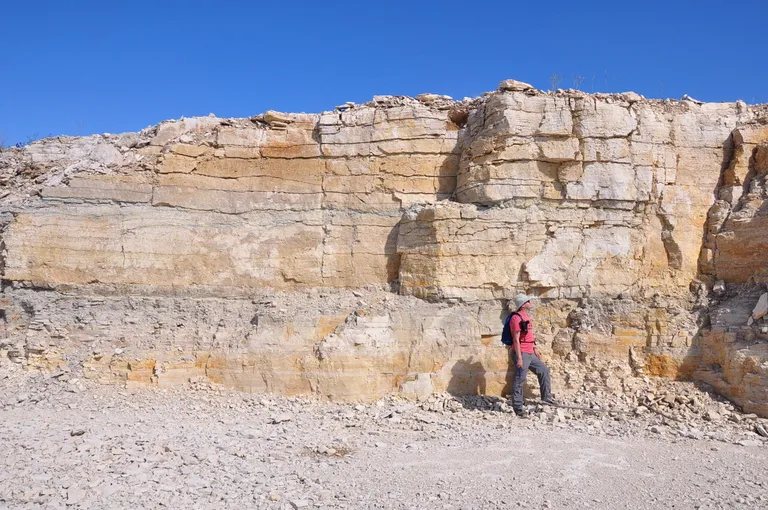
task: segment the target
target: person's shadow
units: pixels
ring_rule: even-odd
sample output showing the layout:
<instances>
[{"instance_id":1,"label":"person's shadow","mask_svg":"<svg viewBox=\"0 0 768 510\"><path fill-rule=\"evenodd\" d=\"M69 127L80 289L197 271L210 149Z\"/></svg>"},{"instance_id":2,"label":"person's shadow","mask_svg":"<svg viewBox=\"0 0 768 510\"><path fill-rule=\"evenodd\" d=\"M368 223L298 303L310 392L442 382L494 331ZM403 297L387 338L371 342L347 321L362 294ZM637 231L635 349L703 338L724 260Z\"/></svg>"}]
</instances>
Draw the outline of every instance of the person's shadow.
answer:
<instances>
[{"instance_id":1,"label":"person's shadow","mask_svg":"<svg viewBox=\"0 0 768 510\"><path fill-rule=\"evenodd\" d=\"M451 369L452 376L446 391L466 409L489 411L500 411L504 408L502 398L486 395L486 371L482 363L471 358L458 360ZM511 388L511 381L507 384Z\"/></svg>"},{"instance_id":2,"label":"person's shadow","mask_svg":"<svg viewBox=\"0 0 768 510\"><path fill-rule=\"evenodd\" d=\"M479 361L474 361L471 356L469 359L461 359L456 362L451 370L451 377L446 391L453 396L480 395L484 395L486 391L486 370Z\"/></svg>"}]
</instances>

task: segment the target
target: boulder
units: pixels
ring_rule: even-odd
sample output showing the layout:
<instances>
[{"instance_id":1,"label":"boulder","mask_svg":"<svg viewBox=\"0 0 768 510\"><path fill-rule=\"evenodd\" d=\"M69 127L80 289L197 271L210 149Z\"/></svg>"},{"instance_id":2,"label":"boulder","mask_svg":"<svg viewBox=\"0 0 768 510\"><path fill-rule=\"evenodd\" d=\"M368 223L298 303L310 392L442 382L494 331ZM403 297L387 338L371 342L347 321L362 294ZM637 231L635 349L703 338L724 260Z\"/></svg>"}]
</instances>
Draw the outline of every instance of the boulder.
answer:
<instances>
[{"instance_id":1,"label":"boulder","mask_svg":"<svg viewBox=\"0 0 768 510\"><path fill-rule=\"evenodd\" d=\"M533 89L534 87L530 84L512 79L507 79L500 82L498 89L501 91L524 91Z\"/></svg>"}]
</instances>

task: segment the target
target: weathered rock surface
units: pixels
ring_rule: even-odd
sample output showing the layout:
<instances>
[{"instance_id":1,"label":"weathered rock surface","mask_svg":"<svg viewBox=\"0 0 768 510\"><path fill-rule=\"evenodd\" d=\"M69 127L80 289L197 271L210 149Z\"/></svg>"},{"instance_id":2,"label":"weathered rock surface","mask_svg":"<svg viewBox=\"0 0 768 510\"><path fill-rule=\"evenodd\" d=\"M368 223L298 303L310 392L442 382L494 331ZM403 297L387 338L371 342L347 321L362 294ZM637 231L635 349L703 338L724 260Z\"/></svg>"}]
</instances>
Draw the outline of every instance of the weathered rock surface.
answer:
<instances>
[{"instance_id":1,"label":"weathered rock surface","mask_svg":"<svg viewBox=\"0 0 768 510\"><path fill-rule=\"evenodd\" d=\"M762 356L764 317L748 320L756 301L739 303L737 313L719 326L722 305L768 279L764 226L768 156L768 110L763 106L646 100L636 94L588 95L576 91L543 93L509 79L480 99L458 101L431 93L413 99L381 95L365 105L346 104L322 114L267 113L247 119L194 118L165 122L138 133L44 140L0 153L2 253L0 352L5 363L51 369L65 367L98 381L173 386L200 379L255 392L322 395L333 399L372 400L395 390L421 400L434 392L503 394L509 390L507 353L498 341L507 300L521 291L541 297L534 323L560 392L602 388L621 394L630 380L643 374L702 378L746 408L768 414L766 371ZM715 302L708 292L722 279ZM728 373L711 369L714 365L733 367Z\"/></svg>"},{"instance_id":2,"label":"weathered rock surface","mask_svg":"<svg viewBox=\"0 0 768 510\"><path fill-rule=\"evenodd\" d=\"M700 262L703 280L710 283L716 278L728 283L725 295L719 296L710 313L712 327L702 332L702 362L694 376L709 383L751 412L768 415L768 321L764 320L768 309L768 295L764 284L768 282L768 225L765 220L768 200L768 128L765 118L739 126L732 134L732 148L716 193L717 199L709 210Z\"/></svg>"}]
</instances>

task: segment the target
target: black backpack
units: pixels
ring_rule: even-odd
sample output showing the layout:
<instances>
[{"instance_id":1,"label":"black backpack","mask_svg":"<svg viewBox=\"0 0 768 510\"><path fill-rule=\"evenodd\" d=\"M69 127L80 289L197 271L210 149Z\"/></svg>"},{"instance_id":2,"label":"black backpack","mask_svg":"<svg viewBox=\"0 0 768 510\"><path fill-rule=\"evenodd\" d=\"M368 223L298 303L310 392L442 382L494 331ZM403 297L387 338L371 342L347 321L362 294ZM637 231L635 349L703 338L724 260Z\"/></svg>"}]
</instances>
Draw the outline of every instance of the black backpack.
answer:
<instances>
[{"instance_id":1,"label":"black backpack","mask_svg":"<svg viewBox=\"0 0 768 510\"><path fill-rule=\"evenodd\" d=\"M530 321L524 321L521 315L517 312L513 312L509 314L504 323L501 339L502 344L510 346L513 344L513 338L510 325L510 322L513 315L517 315L521 320L520 325L520 329L522 334L527 334Z\"/></svg>"}]
</instances>

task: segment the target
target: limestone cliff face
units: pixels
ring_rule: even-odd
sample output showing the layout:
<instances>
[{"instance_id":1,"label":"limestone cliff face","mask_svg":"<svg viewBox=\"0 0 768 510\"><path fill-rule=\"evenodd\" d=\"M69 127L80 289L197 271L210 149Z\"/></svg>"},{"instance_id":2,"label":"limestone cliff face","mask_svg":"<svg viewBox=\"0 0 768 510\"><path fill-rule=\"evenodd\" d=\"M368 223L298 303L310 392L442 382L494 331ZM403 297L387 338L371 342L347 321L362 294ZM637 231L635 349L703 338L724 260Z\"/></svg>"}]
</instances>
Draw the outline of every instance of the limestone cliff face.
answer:
<instances>
[{"instance_id":1,"label":"limestone cliff face","mask_svg":"<svg viewBox=\"0 0 768 510\"><path fill-rule=\"evenodd\" d=\"M479 212L439 216L432 220L428 211L416 217L416 225L433 229L433 247L428 242L403 243L405 273L434 286L426 290L404 278L401 283L416 293L456 294L481 299L504 297L509 289L519 285L550 298L615 297L623 292L635 296L651 291L682 296L696 276L703 229L727 151L730 133L747 113L736 104L698 105L639 102L620 96L611 97L531 95L519 92L493 95L472 112L463 134L455 201L480 206ZM434 278L420 278L419 271L434 273ZM418 236L429 237L429 233L418 231ZM434 247L441 256L431 256Z\"/></svg>"},{"instance_id":2,"label":"limestone cliff face","mask_svg":"<svg viewBox=\"0 0 768 510\"><path fill-rule=\"evenodd\" d=\"M199 377L253 391L323 394L331 398L370 399L395 390L419 397L433 391L502 393L508 389L507 354L498 339L507 299L521 291L541 296L535 322L541 344L554 368L558 391L586 386L620 391L625 380L644 374L688 377L699 372L710 328L706 322L707 294L717 279L750 286L768 279L763 218L766 110L741 103L713 104L646 100L636 95L588 95L577 92L548 93L505 85L502 90L461 102L430 94L411 99L379 95L366 105L347 105L319 115L268 113L248 119L197 118L166 122L138 133L49 139L0 153L0 168L7 192L3 200L3 310L0 348L5 358L34 367L73 363L91 378L173 386ZM762 379L718 385L724 392L766 382ZM768 397L750 393L748 405L765 405Z\"/></svg>"},{"instance_id":3,"label":"limestone cliff face","mask_svg":"<svg viewBox=\"0 0 768 510\"><path fill-rule=\"evenodd\" d=\"M732 132L733 150L716 192L717 199L708 212L708 219L701 256L702 279L714 284L717 295L711 313L711 327L703 331L701 337L702 361L694 375L752 411L768 416L768 323L765 316L768 299L765 289L768 277L768 126L763 116L762 121L741 125Z\"/></svg>"}]
</instances>

